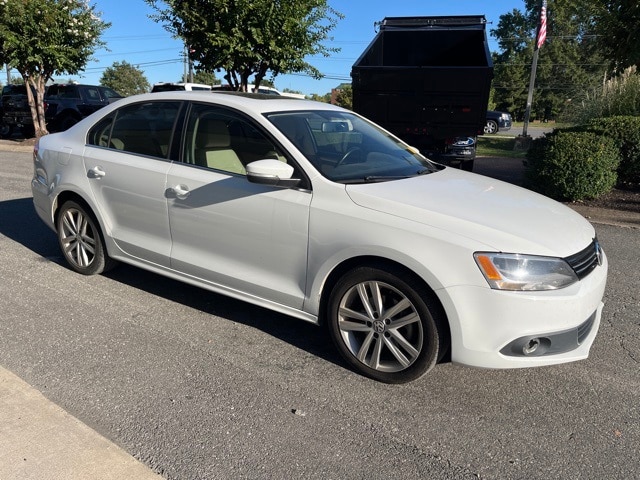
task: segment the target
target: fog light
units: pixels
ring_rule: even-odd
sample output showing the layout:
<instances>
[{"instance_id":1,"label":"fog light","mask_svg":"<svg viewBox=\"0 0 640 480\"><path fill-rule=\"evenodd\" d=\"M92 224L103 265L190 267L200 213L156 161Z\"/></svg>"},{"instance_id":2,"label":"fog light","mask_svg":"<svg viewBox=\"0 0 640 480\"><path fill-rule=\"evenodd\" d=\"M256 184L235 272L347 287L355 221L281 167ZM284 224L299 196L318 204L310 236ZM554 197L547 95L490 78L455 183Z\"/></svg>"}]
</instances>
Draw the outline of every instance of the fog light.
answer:
<instances>
[{"instance_id":1,"label":"fog light","mask_svg":"<svg viewBox=\"0 0 640 480\"><path fill-rule=\"evenodd\" d=\"M533 338L526 342L522 350L524 355L533 355L540 345L540 340L537 338Z\"/></svg>"}]
</instances>

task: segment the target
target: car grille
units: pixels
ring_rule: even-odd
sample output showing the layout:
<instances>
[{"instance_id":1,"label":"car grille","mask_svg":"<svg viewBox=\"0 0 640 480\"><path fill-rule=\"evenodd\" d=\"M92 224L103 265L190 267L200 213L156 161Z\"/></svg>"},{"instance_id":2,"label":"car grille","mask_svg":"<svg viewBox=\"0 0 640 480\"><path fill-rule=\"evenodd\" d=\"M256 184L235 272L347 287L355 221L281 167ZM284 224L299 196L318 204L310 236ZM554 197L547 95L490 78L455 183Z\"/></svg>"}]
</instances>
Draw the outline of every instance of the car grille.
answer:
<instances>
[{"instance_id":1,"label":"car grille","mask_svg":"<svg viewBox=\"0 0 640 480\"><path fill-rule=\"evenodd\" d=\"M590 245L581 251L571 256L565 258L565 261L569 264L576 274L579 279L583 279L593 271L596 267L602 263L602 251L596 237Z\"/></svg>"}]
</instances>

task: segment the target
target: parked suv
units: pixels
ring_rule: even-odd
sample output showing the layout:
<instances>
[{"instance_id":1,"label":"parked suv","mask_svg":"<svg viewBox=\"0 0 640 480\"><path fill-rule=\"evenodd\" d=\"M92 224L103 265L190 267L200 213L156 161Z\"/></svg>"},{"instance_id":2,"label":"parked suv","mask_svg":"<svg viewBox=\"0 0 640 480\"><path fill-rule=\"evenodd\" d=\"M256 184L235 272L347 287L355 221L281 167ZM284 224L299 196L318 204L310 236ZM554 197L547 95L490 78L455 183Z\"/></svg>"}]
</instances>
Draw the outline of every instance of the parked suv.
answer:
<instances>
[{"instance_id":1,"label":"parked suv","mask_svg":"<svg viewBox=\"0 0 640 480\"><path fill-rule=\"evenodd\" d=\"M21 129L25 136L31 136L33 129L33 122L27 96L26 86L23 84L10 84L2 87L2 92L0 110L1 114L0 137L10 137L15 130Z\"/></svg>"},{"instance_id":2,"label":"parked suv","mask_svg":"<svg viewBox=\"0 0 640 480\"><path fill-rule=\"evenodd\" d=\"M44 99L46 104L45 115L48 130L52 132L65 130L99 109L123 97L111 88L100 86L76 84L55 84L49 86Z\"/></svg>"},{"instance_id":3,"label":"parked suv","mask_svg":"<svg viewBox=\"0 0 640 480\"><path fill-rule=\"evenodd\" d=\"M512 118L510 114L505 112L495 111L487 111L486 124L484 128L484 132L490 134L494 134L501 130L506 131L510 129L512 125Z\"/></svg>"}]
</instances>

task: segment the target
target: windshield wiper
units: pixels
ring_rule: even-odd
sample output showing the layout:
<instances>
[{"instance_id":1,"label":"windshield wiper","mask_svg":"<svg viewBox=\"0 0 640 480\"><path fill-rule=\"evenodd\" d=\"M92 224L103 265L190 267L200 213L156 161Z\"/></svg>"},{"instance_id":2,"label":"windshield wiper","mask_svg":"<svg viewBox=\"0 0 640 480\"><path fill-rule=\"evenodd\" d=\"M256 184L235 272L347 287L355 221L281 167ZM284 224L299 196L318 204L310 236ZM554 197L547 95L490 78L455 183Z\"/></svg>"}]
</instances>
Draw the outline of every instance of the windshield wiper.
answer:
<instances>
[{"instance_id":1,"label":"windshield wiper","mask_svg":"<svg viewBox=\"0 0 640 480\"><path fill-rule=\"evenodd\" d=\"M410 175L398 175L396 176L392 175L382 176L384 175L378 176L367 176L363 179L365 183L371 183L404 179L411 178L417 175L422 175L433 172L429 169L424 169L419 171L414 174Z\"/></svg>"},{"instance_id":2,"label":"windshield wiper","mask_svg":"<svg viewBox=\"0 0 640 480\"><path fill-rule=\"evenodd\" d=\"M365 183L371 183L396 180L402 179L405 179L413 177L413 175L405 175L403 176L367 176L363 179Z\"/></svg>"}]
</instances>

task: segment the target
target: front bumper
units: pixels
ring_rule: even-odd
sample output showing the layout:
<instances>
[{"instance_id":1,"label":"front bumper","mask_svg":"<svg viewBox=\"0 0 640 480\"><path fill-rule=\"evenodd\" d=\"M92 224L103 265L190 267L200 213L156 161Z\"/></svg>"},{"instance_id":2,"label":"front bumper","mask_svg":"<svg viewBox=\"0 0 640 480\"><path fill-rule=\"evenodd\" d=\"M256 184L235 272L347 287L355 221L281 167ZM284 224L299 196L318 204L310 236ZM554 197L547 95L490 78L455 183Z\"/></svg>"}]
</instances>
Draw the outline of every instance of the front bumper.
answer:
<instances>
[{"instance_id":1,"label":"front bumper","mask_svg":"<svg viewBox=\"0 0 640 480\"><path fill-rule=\"evenodd\" d=\"M607 260L603 254L603 263L584 279L564 289L541 292L509 292L471 286L459 286L446 289L440 297L450 320L451 334L451 358L454 363L486 368L517 368L550 365L575 361L587 358L600 324L603 306L602 300L606 284Z\"/></svg>"},{"instance_id":2,"label":"front bumper","mask_svg":"<svg viewBox=\"0 0 640 480\"><path fill-rule=\"evenodd\" d=\"M30 115L26 116L6 115L3 118L3 122L9 125L18 127L27 126L33 125L33 120Z\"/></svg>"},{"instance_id":3,"label":"front bumper","mask_svg":"<svg viewBox=\"0 0 640 480\"><path fill-rule=\"evenodd\" d=\"M501 119L498 123L500 132L501 131L507 131L511 129L512 125L512 121L508 120Z\"/></svg>"}]
</instances>

